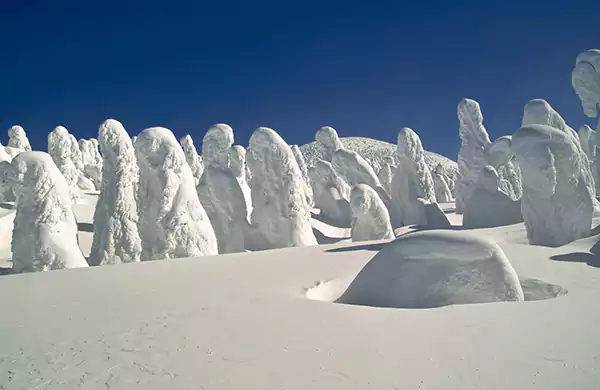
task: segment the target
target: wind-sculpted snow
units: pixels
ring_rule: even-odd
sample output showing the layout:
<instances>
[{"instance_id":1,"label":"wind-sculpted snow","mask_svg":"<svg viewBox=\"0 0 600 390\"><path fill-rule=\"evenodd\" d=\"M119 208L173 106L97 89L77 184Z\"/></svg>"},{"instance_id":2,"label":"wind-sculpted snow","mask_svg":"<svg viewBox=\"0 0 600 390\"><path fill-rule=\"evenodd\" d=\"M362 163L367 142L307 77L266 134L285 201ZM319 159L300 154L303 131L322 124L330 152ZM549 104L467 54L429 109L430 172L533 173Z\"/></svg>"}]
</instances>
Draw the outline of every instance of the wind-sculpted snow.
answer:
<instances>
[{"instance_id":1,"label":"wind-sculpted snow","mask_svg":"<svg viewBox=\"0 0 600 390\"><path fill-rule=\"evenodd\" d=\"M503 251L496 243L461 232L449 231L424 231L405 235L388 244L373 258L363 268L338 301L339 303L384 307L407 308L431 308L449 305L511 301L524 301L524 294L515 271Z\"/></svg>"},{"instance_id":2,"label":"wind-sculpted snow","mask_svg":"<svg viewBox=\"0 0 600 390\"><path fill-rule=\"evenodd\" d=\"M333 155L331 163L336 172L340 174L343 179L352 187L356 186L360 184L365 184L373 188L379 195L386 205L389 205L391 201L388 194L381 184L375 172L365 159L362 158L358 153L339 148Z\"/></svg>"},{"instance_id":3,"label":"wind-sculpted snow","mask_svg":"<svg viewBox=\"0 0 600 390\"><path fill-rule=\"evenodd\" d=\"M372 166L374 170L378 171L377 167L383 167L386 162L392 161L391 166L397 166L396 157L396 152L397 146L394 144L374 139L361 137L339 137L344 149L357 152L362 157ZM456 179L458 175L458 170L456 162L438 154L428 151L424 151L425 160L431 171L440 163L445 167L446 178L452 191ZM307 167L312 167L317 159L326 159L323 151L316 141L299 147L304 157Z\"/></svg>"},{"instance_id":4,"label":"wind-sculpted snow","mask_svg":"<svg viewBox=\"0 0 600 390\"><path fill-rule=\"evenodd\" d=\"M592 197L595 209L600 213L600 204L595 200L596 188L593 174L591 170L589 161L580 143L578 134L570 127L566 123L559 113L554 110L544 99L533 99L525 106L522 126L533 125L533 124L546 125L558 129L567 135L577 150L576 155L580 172L580 179L586 186L591 197Z\"/></svg>"},{"instance_id":5,"label":"wind-sculpted snow","mask_svg":"<svg viewBox=\"0 0 600 390\"><path fill-rule=\"evenodd\" d=\"M463 226L471 228L484 228L508 225L522 222L521 205L520 201L511 199L509 195L500 190L500 178L494 167L487 165L483 170L477 185L464 209Z\"/></svg>"},{"instance_id":6,"label":"wind-sculpted snow","mask_svg":"<svg viewBox=\"0 0 600 390\"><path fill-rule=\"evenodd\" d=\"M102 183L94 214L94 232L90 258L90 265L115 264L140 261L142 249L138 226L137 196L139 177L139 169L131 139L121 123L115 120L108 119L99 127L99 141L103 156Z\"/></svg>"},{"instance_id":7,"label":"wind-sculpted snow","mask_svg":"<svg viewBox=\"0 0 600 390\"><path fill-rule=\"evenodd\" d=\"M483 116L478 102L470 99L463 99L459 102L457 111L460 124L459 132L461 140L461 147L458 156L458 175L455 192L456 200L456 209L457 213L462 213L471 194L475 188L481 172L487 164L485 150L491 143L487 132L483 124Z\"/></svg>"},{"instance_id":8,"label":"wind-sculpted snow","mask_svg":"<svg viewBox=\"0 0 600 390\"><path fill-rule=\"evenodd\" d=\"M451 192L445 177L444 173L444 169L442 165L438 164L435 169L432 173L432 177L434 184L436 200L441 203L447 203L453 201Z\"/></svg>"},{"instance_id":9,"label":"wind-sculpted snow","mask_svg":"<svg viewBox=\"0 0 600 390\"><path fill-rule=\"evenodd\" d=\"M247 176L248 170L246 162L246 149L240 145L233 145L230 151L230 170L235 176L243 194L246 206L247 216L247 221L250 222L251 214L253 209L251 195L251 191L248 183L249 181ZM312 191L310 193L312 197Z\"/></svg>"},{"instance_id":10,"label":"wind-sculpted snow","mask_svg":"<svg viewBox=\"0 0 600 390\"><path fill-rule=\"evenodd\" d=\"M198 155L197 150L194 144L192 137L188 134L181 138L180 142L182 146L188 163L192 171L195 180L196 186L198 185L202 176L204 169L202 157Z\"/></svg>"},{"instance_id":11,"label":"wind-sculpted snow","mask_svg":"<svg viewBox=\"0 0 600 390\"><path fill-rule=\"evenodd\" d=\"M259 128L251 135L247 156L247 160L252 176L250 183L253 205L252 220L254 240L252 247L260 249L269 249L317 244L310 222L310 206L307 201L306 187L299 167L289 146L276 132L268 128Z\"/></svg>"},{"instance_id":12,"label":"wind-sculpted snow","mask_svg":"<svg viewBox=\"0 0 600 390\"><path fill-rule=\"evenodd\" d=\"M392 181L391 208L392 225L396 227L406 225L426 225L426 214L424 205L436 202L434 183L429 169L424 160L423 149L419 136L410 128L403 128L398 135L397 155L399 164Z\"/></svg>"},{"instance_id":13,"label":"wind-sculpted snow","mask_svg":"<svg viewBox=\"0 0 600 390\"><path fill-rule=\"evenodd\" d=\"M308 169L309 178L313 193L315 207L320 210L320 216L332 224L345 227L351 225L351 221L350 194L351 188L332 167L331 163L323 160L317 160L314 165Z\"/></svg>"},{"instance_id":14,"label":"wind-sculpted snow","mask_svg":"<svg viewBox=\"0 0 600 390\"><path fill-rule=\"evenodd\" d=\"M514 134L512 146L523 175L522 213L527 231L529 242L535 245L560 246L589 235L591 227L594 208L593 198L589 188L589 184L581 168L586 162L582 157L577 141L566 132L546 125L529 125L521 128Z\"/></svg>"},{"instance_id":15,"label":"wind-sculpted snow","mask_svg":"<svg viewBox=\"0 0 600 390\"><path fill-rule=\"evenodd\" d=\"M219 253L228 253L243 252L245 248L245 235L249 228L247 219L248 215L246 199L236 176L230 168L230 155L234 141L233 130L228 125L218 124L211 127L204 136L202 148L205 167L203 175L197 188L200 198L214 229L218 244Z\"/></svg>"},{"instance_id":16,"label":"wind-sculpted snow","mask_svg":"<svg viewBox=\"0 0 600 390\"><path fill-rule=\"evenodd\" d=\"M41 152L30 152L20 153L12 162L12 171L10 175L16 197L16 211L11 248L12 248L13 272L27 272L44 271L67 268L87 267L88 265L78 246L77 239L77 224L71 208L71 196L68 184L48 154Z\"/></svg>"},{"instance_id":17,"label":"wind-sculpted snow","mask_svg":"<svg viewBox=\"0 0 600 390\"><path fill-rule=\"evenodd\" d=\"M497 139L486 148L487 158L488 162L496 171L499 176L500 184L500 188L513 200L517 200L521 198L522 194L522 185L520 169L514 158L514 154L511 149L512 141L512 136L502 136Z\"/></svg>"},{"instance_id":18,"label":"wind-sculpted snow","mask_svg":"<svg viewBox=\"0 0 600 390\"><path fill-rule=\"evenodd\" d=\"M310 206L314 205L313 192L310 184L310 180L308 174L308 170L302 153L297 145L290 145L291 149L293 153L297 163L302 173L302 175L307 187L306 189L309 197L308 202Z\"/></svg>"},{"instance_id":19,"label":"wind-sculpted snow","mask_svg":"<svg viewBox=\"0 0 600 390\"><path fill-rule=\"evenodd\" d=\"M351 194L352 224L352 241L362 241L388 239L394 239L394 234L387 208L377 193L372 187L365 184L359 184L352 189Z\"/></svg>"},{"instance_id":20,"label":"wind-sculpted snow","mask_svg":"<svg viewBox=\"0 0 600 390\"><path fill-rule=\"evenodd\" d=\"M331 161L335 152L339 150L345 148L341 142L335 129L328 126L324 126L317 131L315 135L315 140L318 148L319 148L322 155L321 159L327 161Z\"/></svg>"},{"instance_id":21,"label":"wind-sculpted snow","mask_svg":"<svg viewBox=\"0 0 600 390\"><path fill-rule=\"evenodd\" d=\"M56 165L67 181L70 189L72 202L77 203L80 196L80 191L78 185L80 173L72 158L73 154L70 134L68 133L67 129L62 126L57 126L48 136L48 152Z\"/></svg>"},{"instance_id":22,"label":"wind-sculpted snow","mask_svg":"<svg viewBox=\"0 0 600 390\"><path fill-rule=\"evenodd\" d=\"M598 118L598 106L600 103L600 50L596 49L592 49L581 53L577 57L575 66L572 72L572 84L575 91L580 97L583 108L584 114L591 118Z\"/></svg>"},{"instance_id":23,"label":"wind-sculpted snow","mask_svg":"<svg viewBox=\"0 0 600 390\"><path fill-rule=\"evenodd\" d=\"M199 200L191 170L185 159L185 154L171 131L160 126L143 130L136 139L134 147L140 170L140 177L138 195L139 232L142 242L142 260L168 259L218 254L217 242L213 228L204 209Z\"/></svg>"},{"instance_id":24,"label":"wind-sculpted snow","mask_svg":"<svg viewBox=\"0 0 600 390\"><path fill-rule=\"evenodd\" d=\"M31 151L32 149L29 141L25 131L20 125L16 125L11 127L8 131L9 141L7 146L18 149L22 151Z\"/></svg>"}]
</instances>

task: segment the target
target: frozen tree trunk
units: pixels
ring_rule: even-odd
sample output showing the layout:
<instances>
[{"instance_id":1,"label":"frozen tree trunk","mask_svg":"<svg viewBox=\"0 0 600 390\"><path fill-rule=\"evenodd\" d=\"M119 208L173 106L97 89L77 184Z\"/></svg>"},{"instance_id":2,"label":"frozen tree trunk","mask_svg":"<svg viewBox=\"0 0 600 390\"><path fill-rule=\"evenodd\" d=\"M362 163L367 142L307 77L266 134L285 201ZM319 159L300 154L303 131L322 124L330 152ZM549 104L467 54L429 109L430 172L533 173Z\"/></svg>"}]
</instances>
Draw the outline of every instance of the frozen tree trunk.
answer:
<instances>
[{"instance_id":1,"label":"frozen tree trunk","mask_svg":"<svg viewBox=\"0 0 600 390\"><path fill-rule=\"evenodd\" d=\"M399 163L397 170L392 182L391 208L392 220L392 226L397 227L405 225L427 225L425 205L436 201L433 179L424 159L423 149L419 136L411 129L403 127L398 136L398 147L397 152Z\"/></svg>"},{"instance_id":2,"label":"frozen tree trunk","mask_svg":"<svg viewBox=\"0 0 600 390\"><path fill-rule=\"evenodd\" d=\"M202 176L204 169L201 158L198 154L192 138L190 135L185 135L180 141L182 146L188 163L192 171L195 181L196 185L198 185Z\"/></svg>"},{"instance_id":3,"label":"frozen tree trunk","mask_svg":"<svg viewBox=\"0 0 600 390\"><path fill-rule=\"evenodd\" d=\"M317 244L310 222L310 206L307 201L306 187L299 167L294 157L292 150L276 132L268 128L257 128L250 139L247 160L252 176L250 184L254 209L252 215L252 221L254 232L253 246L260 249L270 249Z\"/></svg>"},{"instance_id":4,"label":"frozen tree trunk","mask_svg":"<svg viewBox=\"0 0 600 390\"><path fill-rule=\"evenodd\" d=\"M461 215L468 200L477 183L481 172L487 164L485 153L485 149L491 143L485 127L483 125L483 118L480 107L478 102L470 99L462 99L458 105L458 116L460 123L459 133L461 140L461 147L458 156L458 175L455 192L456 202L456 212Z\"/></svg>"},{"instance_id":5,"label":"frozen tree trunk","mask_svg":"<svg viewBox=\"0 0 600 390\"><path fill-rule=\"evenodd\" d=\"M438 164L432 174L432 177L434 184L436 200L441 203L448 203L453 201L451 192L447 183L444 173L444 169L442 165Z\"/></svg>"},{"instance_id":6,"label":"frozen tree trunk","mask_svg":"<svg viewBox=\"0 0 600 390\"><path fill-rule=\"evenodd\" d=\"M94 232L90 258L90 265L115 264L140 261L142 249L138 228L137 196L139 177L139 170L132 142L122 124L116 120L108 119L99 127L99 135L100 145L104 159L103 163L102 184L94 215Z\"/></svg>"},{"instance_id":7,"label":"frozen tree trunk","mask_svg":"<svg viewBox=\"0 0 600 390\"><path fill-rule=\"evenodd\" d=\"M582 162L578 166L580 171L580 175L587 188L589 193L593 200L594 208L596 213L600 213L600 204L595 198L596 188L594 178L590 168L589 161L580 144L578 135L572 128L568 126L564 120L545 100L539 99L533 99L525 106L523 120L523 126L531 125L535 124L546 125L553 127L565 133L577 150L578 159Z\"/></svg>"},{"instance_id":8,"label":"frozen tree trunk","mask_svg":"<svg viewBox=\"0 0 600 390\"><path fill-rule=\"evenodd\" d=\"M80 173L72 159L72 141L67 129L62 126L57 126L48 136L48 152L54 161L56 165L67 181L70 189L72 202L77 203L80 196L80 191L78 185Z\"/></svg>"},{"instance_id":9,"label":"frozen tree trunk","mask_svg":"<svg viewBox=\"0 0 600 390\"><path fill-rule=\"evenodd\" d=\"M233 130L228 125L218 124L211 127L204 136L202 146L203 160L205 164L203 176L198 187L198 193L214 229L218 243L219 253L230 253L243 252L245 248L245 235L248 229L246 200L236 177L230 169L229 161L234 139Z\"/></svg>"},{"instance_id":10,"label":"frozen tree trunk","mask_svg":"<svg viewBox=\"0 0 600 390\"><path fill-rule=\"evenodd\" d=\"M521 128L514 134L512 147L523 174L523 186L522 213L527 231L529 242L534 245L557 246L564 245L574 240L588 236L590 232L594 207L592 194L589 190L588 178L581 168L585 161L575 139L567 133L556 128L544 125L529 125Z\"/></svg>"},{"instance_id":11,"label":"frozen tree trunk","mask_svg":"<svg viewBox=\"0 0 600 390\"><path fill-rule=\"evenodd\" d=\"M171 131L165 128L155 127L146 129L139 134L135 142L134 147L140 171L138 195L139 232L142 242L142 260L149 260L204 256L218 254L217 242L213 228L204 209L199 200L194 184L194 179L190 168L185 159L184 152Z\"/></svg>"},{"instance_id":12,"label":"frozen tree trunk","mask_svg":"<svg viewBox=\"0 0 600 390\"><path fill-rule=\"evenodd\" d=\"M344 227L351 226L351 221L352 215L349 201L350 197L351 187L339 176L330 163L320 159L315 162L313 167L309 168L308 173L314 197L314 206L320 210L320 216L327 222L334 225Z\"/></svg>"},{"instance_id":13,"label":"frozen tree trunk","mask_svg":"<svg viewBox=\"0 0 600 390\"><path fill-rule=\"evenodd\" d=\"M351 194L351 206L353 215L351 232L352 236L352 242L361 241L391 239L395 237L391 224L389 214L385 205L379 196L372 187L364 184L359 184L352 189Z\"/></svg>"},{"instance_id":14,"label":"frozen tree trunk","mask_svg":"<svg viewBox=\"0 0 600 390\"><path fill-rule=\"evenodd\" d=\"M240 145L233 145L230 151L230 170L235 176L243 194L246 206L247 214L247 221L250 222L251 214L253 209L251 195L251 191L248 182L247 174L248 170L246 162L246 149Z\"/></svg>"},{"instance_id":15,"label":"frozen tree trunk","mask_svg":"<svg viewBox=\"0 0 600 390\"><path fill-rule=\"evenodd\" d=\"M13 267L13 272L31 272L70 268L88 267L88 265L77 244L77 224L71 208L71 196L68 184L48 154L41 152L24 152L17 156L11 163L13 171L10 176L17 199L12 241Z\"/></svg>"},{"instance_id":16,"label":"frozen tree trunk","mask_svg":"<svg viewBox=\"0 0 600 390\"><path fill-rule=\"evenodd\" d=\"M517 200L521 198L522 194L522 183L520 170L514 159L514 154L511 149L512 140L512 136L502 136L497 139L486 148L487 158L489 164L495 169L499 176L500 182L500 188L513 200Z\"/></svg>"},{"instance_id":17,"label":"frozen tree trunk","mask_svg":"<svg viewBox=\"0 0 600 390\"><path fill-rule=\"evenodd\" d=\"M18 149L22 151L31 151L32 149L29 141L23 128L19 124L11 127L8 131L9 139L8 146Z\"/></svg>"},{"instance_id":18,"label":"frozen tree trunk","mask_svg":"<svg viewBox=\"0 0 600 390\"><path fill-rule=\"evenodd\" d=\"M315 139L318 147L322 153L322 159L325 161L331 162L334 154L337 150L344 149L342 144L335 129L328 126L324 126L317 131L315 135Z\"/></svg>"},{"instance_id":19,"label":"frozen tree trunk","mask_svg":"<svg viewBox=\"0 0 600 390\"><path fill-rule=\"evenodd\" d=\"M381 184L376 174L371 166L367 162L367 161L355 152L343 149L339 149L333 154L332 161L332 166L351 187L361 184L365 184L371 186L378 194L387 206L389 206L391 201L389 196Z\"/></svg>"},{"instance_id":20,"label":"frozen tree trunk","mask_svg":"<svg viewBox=\"0 0 600 390\"><path fill-rule=\"evenodd\" d=\"M297 163L302 173L302 176L304 180L306 185L307 195L309 196L308 201L309 205L314 205L313 192L310 184L310 180L308 176L308 170L302 153L297 145L291 145L291 148Z\"/></svg>"}]
</instances>

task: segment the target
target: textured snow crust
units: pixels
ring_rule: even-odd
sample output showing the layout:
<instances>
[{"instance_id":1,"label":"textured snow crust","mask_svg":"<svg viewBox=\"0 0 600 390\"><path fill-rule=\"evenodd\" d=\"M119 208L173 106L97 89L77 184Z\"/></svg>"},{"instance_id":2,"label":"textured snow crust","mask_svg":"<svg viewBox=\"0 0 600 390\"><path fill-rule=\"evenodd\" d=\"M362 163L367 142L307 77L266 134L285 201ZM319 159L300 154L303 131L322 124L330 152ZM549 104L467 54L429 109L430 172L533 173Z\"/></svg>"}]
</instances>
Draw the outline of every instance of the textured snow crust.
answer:
<instances>
[{"instance_id":1,"label":"textured snow crust","mask_svg":"<svg viewBox=\"0 0 600 390\"><path fill-rule=\"evenodd\" d=\"M524 301L524 294L515 271L500 247L492 241L453 231L426 231L408 234L399 238L387 245L371 259L359 273L338 301L339 303L384 307L409 308L430 308L456 304L464 304L509 301Z\"/></svg>"}]
</instances>

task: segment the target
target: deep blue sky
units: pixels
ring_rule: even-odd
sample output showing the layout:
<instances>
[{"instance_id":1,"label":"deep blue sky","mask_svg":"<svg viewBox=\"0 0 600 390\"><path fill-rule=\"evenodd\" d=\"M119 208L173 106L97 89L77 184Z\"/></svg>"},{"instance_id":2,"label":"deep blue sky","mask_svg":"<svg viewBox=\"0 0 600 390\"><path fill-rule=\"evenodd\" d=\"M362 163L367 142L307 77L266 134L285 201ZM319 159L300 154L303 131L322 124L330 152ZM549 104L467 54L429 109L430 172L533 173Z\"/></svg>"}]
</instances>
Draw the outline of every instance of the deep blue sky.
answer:
<instances>
[{"instance_id":1,"label":"deep blue sky","mask_svg":"<svg viewBox=\"0 0 600 390\"><path fill-rule=\"evenodd\" d=\"M442 5L425 2L405 2L384 6L376 2L363 2L361 7L344 2L289 2L265 3L203 2L179 7L173 0L158 8L148 1L127 5L96 1L35 3L23 0L0 0L0 139L6 144L6 129L17 122L26 128L34 148L46 149L46 134L57 125L64 125L79 138L96 136L99 124L108 117L120 120L131 135L157 124L171 129L179 137L189 132L199 145L206 129L213 123L224 122L233 126L237 143L246 145L252 130L260 125L274 128L290 143L307 143L321 125L333 125L341 136L367 136L394 142L399 128L410 126L420 135L425 148L455 158L459 145L456 105L461 97L470 97L481 102L485 124L492 138L513 132L519 127L524 103L533 98L546 98L575 129L585 122L580 103L571 86L571 71L578 52L600 46L600 1L540 5L525 1L515 4L486 1Z\"/></svg>"}]
</instances>

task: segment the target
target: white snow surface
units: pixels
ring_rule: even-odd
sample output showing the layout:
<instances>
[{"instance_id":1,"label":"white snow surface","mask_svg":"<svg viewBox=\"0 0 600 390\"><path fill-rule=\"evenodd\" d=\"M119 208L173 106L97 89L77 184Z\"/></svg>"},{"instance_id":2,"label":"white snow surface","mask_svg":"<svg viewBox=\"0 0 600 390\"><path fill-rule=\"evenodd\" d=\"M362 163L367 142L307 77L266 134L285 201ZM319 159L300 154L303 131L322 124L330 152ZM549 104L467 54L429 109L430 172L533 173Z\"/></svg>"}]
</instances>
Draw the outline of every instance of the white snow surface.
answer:
<instances>
[{"instance_id":1,"label":"white snow surface","mask_svg":"<svg viewBox=\"0 0 600 390\"><path fill-rule=\"evenodd\" d=\"M455 193L457 212L462 213L472 192L476 187L481 172L486 165L488 165L485 150L491 143L487 132L483 124L483 117L479 103L471 99L463 99L459 102L457 111L460 124L459 131L461 142L461 147L458 156L458 177L456 183L456 189Z\"/></svg>"},{"instance_id":2,"label":"white snow surface","mask_svg":"<svg viewBox=\"0 0 600 390\"><path fill-rule=\"evenodd\" d=\"M254 209L252 213L253 237L252 249L270 249L297 246L313 245L317 244L310 222L310 206L307 201L308 197L305 183L302 174L291 149L287 143L272 129L262 127L255 130L250 139L247 157L247 162L252 175L250 185Z\"/></svg>"},{"instance_id":3,"label":"white snow surface","mask_svg":"<svg viewBox=\"0 0 600 390\"><path fill-rule=\"evenodd\" d=\"M351 194L352 224L351 234L352 236L352 241L364 241L388 239L393 239L395 236L391 225L390 218L387 208L377 193L372 187L365 184L358 184L352 188Z\"/></svg>"},{"instance_id":4,"label":"white snow surface","mask_svg":"<svg viewBox=\"0 0 600 390\"><path fill-rule=\"evenodd\" d=\"M138 135L134 144L135 152L140 170L140 177L138 195L139 232L142 242L142 260L168 259L194 256L213 255L218 253L217 243L214 230L204 209L199 200L191 170L185 159L183 150L170 130L160 127L152 127L144 130Z\"/></svg>"},{"instance_id":5,"label":"white snow surface","mask_svg":"<svg viewBox=\"0 0 600 390\"><path fill-rule=\"evenodd\" d=\"M503 251L496 243L460 232L452 231L428 231L412 233L399 238L386 246L362 269L337 302L348 304L401 308L430 308L456 304L464 304L509 301L524 301L524 295L516 273Z\"/></svg>"},{"instance_id":6,"label":"white snow surface","mask_svg":"<svg viewBox=\"0 0 600 390\"><path fill-rule=\"evenodd\" d=\"M11 245L13 272L33 272L69 268L87 267L88 265L78 246L77 239L77 224L71 208L70 192L68 184L48 154L41 152L29 152L20 153L11 163L12 171L9 175L16 197L16 211Z\"/></svg>"},{"instance_id":7,"label":"white snow surface","mask_svg":"<svg viewBox=\"0 0 600 390\"><path fill-rule=\"evenodd\" d=\"M577 140L568 133L554 127L543 125L529 125L521 128L514 134L512 146L523 175L522 214L526 225L529 242L536 245L561 246L590 234L595 199L589 190L589 183L582 167L588 161L583 159Z\"/></svg>"},{"instance_id":8,"label":"white snow surface","mask_svg":"<svg viewBox=\"0 0 600 390\"><path fill-rule=\"evenodd\" d=\"M599 114L598 111L598 104L600 104L600 49L591 49L581 53L577 57L575 66L572 72L572 84L575 91L580 97L583 108L584 114L592 118L597 118Z\"/></svg>"},{"instance_id":9,"label":"white snow surface","mask_svg":"<svg viewBox=\"0 0 600 390\"><path fill-rule=\"evenodd\" d=\"M122 124L116 120L108 119L99 127L99 142L104 160L102 167L102 183L98 200L95 208L93 225L94 233L89 263L92 265L115 264L140 261L142 246L138 228L138 220L137 197L139 178L139 169L131 139Z\"/></svg>"},{"instance_id":10,"label":"white snow surface","mask_svg":"<svg viewBox=\"0 0 600 390\"><path fill-rule=\"evenodd\" d=\"M19 149L22 151L31 151L32 149L30 143L28 139L25 131L22 127L18 125L14 125L8 130L8 134L9 138L8 146L14 148Z\"/></svg>"}]
</instances>

